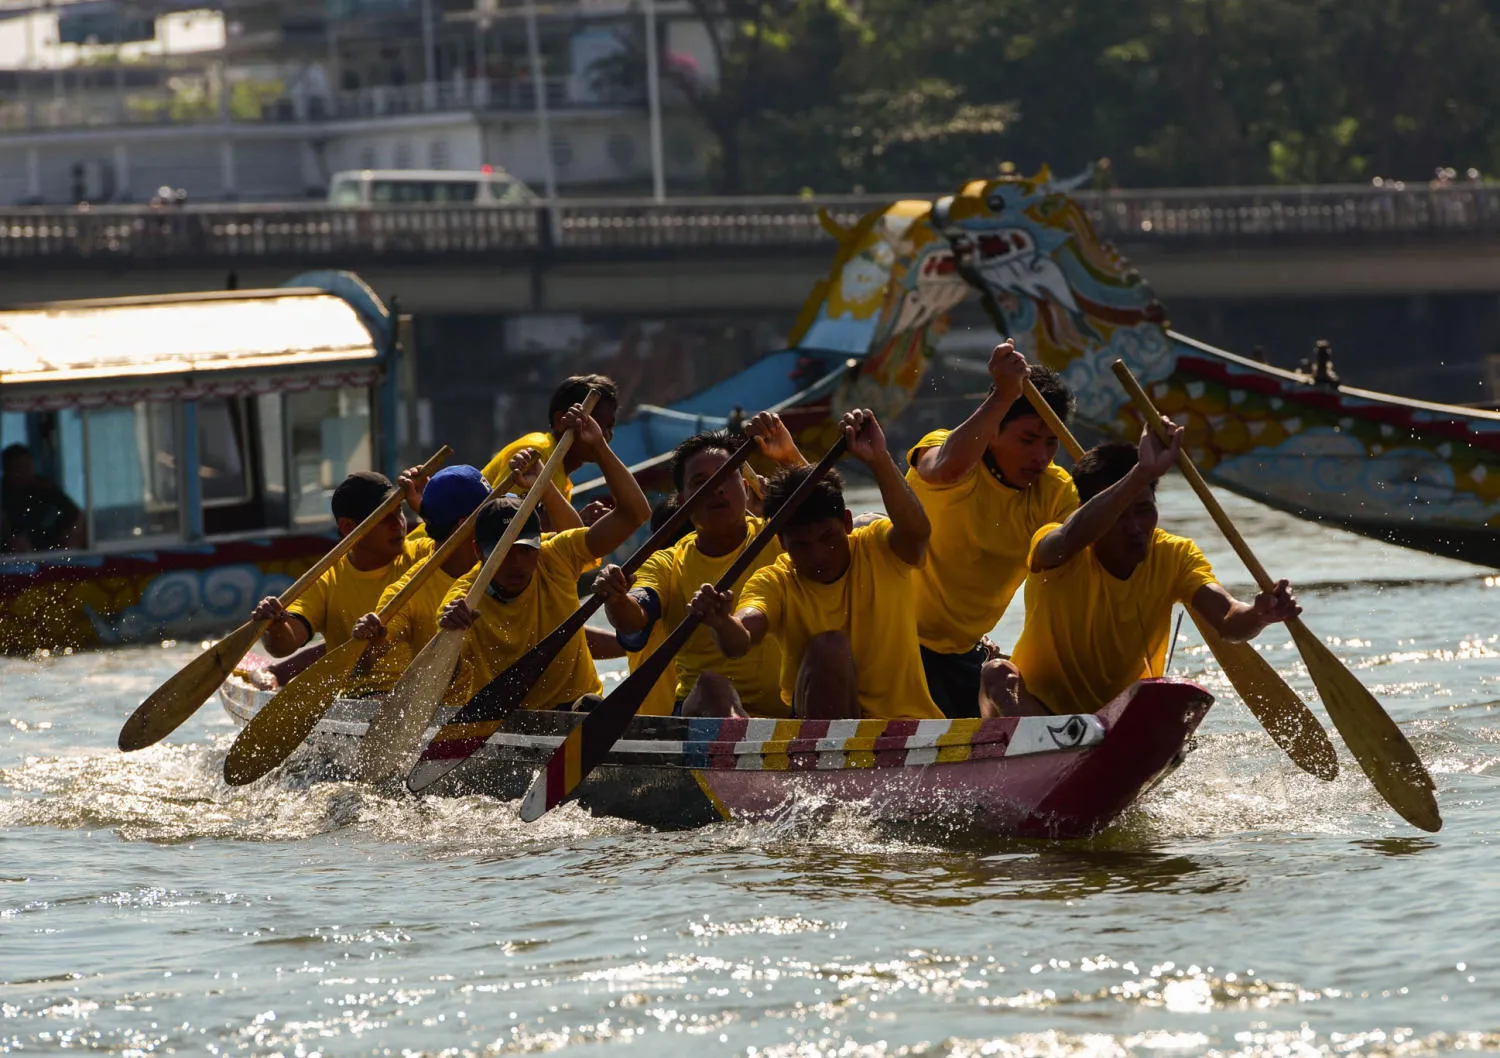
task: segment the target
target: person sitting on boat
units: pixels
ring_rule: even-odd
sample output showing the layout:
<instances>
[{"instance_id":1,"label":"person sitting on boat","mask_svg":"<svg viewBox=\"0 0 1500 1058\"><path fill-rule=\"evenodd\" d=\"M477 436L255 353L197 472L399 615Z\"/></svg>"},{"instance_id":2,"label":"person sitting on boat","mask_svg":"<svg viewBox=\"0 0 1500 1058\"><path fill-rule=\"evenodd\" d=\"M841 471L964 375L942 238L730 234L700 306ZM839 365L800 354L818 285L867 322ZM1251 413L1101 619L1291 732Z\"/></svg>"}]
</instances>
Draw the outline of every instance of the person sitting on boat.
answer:
<instances>
[{"instance_id":1,"label":"person sitting on boat","mask_svg":"<svg viewBox=\"0 0 1500 1058\"><path fill-rule=\"evenodd\" d=\"M1067 422L1073 407L1072 393L1055 373L1028 362L1009 340L995 347L988 364L993 387L975 411L957 429L932 431L909 450L907 479L934 525L926 564L915 573L915 612L923 665L930 694L946 716L956 718L981 716L981 704L1003 694L1011 673L986 635L1000 620L1025 579L1031 538L1042 526L1063 521L1079 504L1070 474L1052 462L1060 441L1021 392L1027 377L1061 419Z\"/></svg>"},{"instance_id":2,"label":"person sitting on boat","mask_svg":"<svg viewBox=\"0 0 1500 1058\"><path fill-rule=\"evenodd\" d=\"M615 382L607 376L591 374L567 377L555 390L549 402L548 419L551 430L528 433L503 447L483 469L483 476L492 486L500 480L515 455L527 449L536 449L543 461L548 458L565 429L561 424L563 417L573 406L582 402L592 389L601 395L591 414L600 427L606 442L612 439L618 408L618 390ZM568 453L557 471L556 484L563 497L571 503L572 485L569 475L589 460L575 445ZM600 505L591 504L587 521L591 522L604 511Z\"/></svg>"},{"instance_id":3,"label":"person sitting on boat","mask_svg":"<svg viewBox=\"0 0 1500 1058\"><path fill-rule=\"evenodd\" d=\"M695 533L648 559L629 580L618 566L606 566L595 580L594 591L605 598L605 613L627 651L646 653L652 635L664 625L667 633L685 618L694 592L703 584L717 581L765 524L765 519L748 512L749 496L744 478L734 473L721 482L712 495L703 497L690 513ZM728 715L737 707L757 716L785 717L789 713L780 695L780 644L772 638L736 658L726 658L705 628L695 631L676 657L677 677L674 694L681 716ZM673 453L672 471L678 502L682 502L715 474L741 444L741 438L723 429L698 434L682 442ZM747 421L745 431L768 457L785 466L804 466L806 462L780 417L766 411ZM773 541L729 593L734 597L754 572L775 562L782 550Z\"/></svg>"},{"instance_id":4,"label":"person sitting on boat","mask_svg":"<svg viewBox=\"0 0 1500 1058\"><path fill-rule=\"evenodd\" d=\"M738 599L705 583L691 601L726 657L739 657L772 635L782 643L781 698L795 717L806 719L875 718L941 719L942 715L929 694L922 668L913 611L913 573L924 561L931 530L925 511L889 454L883 431L871 411L858 409L842 416L850 454L872 469L889 516L857 529L845 503L841 478L834 471L821 479L778 534L785 554L750 577ZM765 513L772 519L811 470L799 468L781 471L766 488Z\"/></svg>"},{"instance_id":5,"label":"person sitting on boat","mask_svg":"<svg viewBox=\"0 0 1500 1058\"><path fill-rule=\"evenodd\" d=\"M650 505L629 470L609 448L602 427L576 404L558 420L562 430L575 429L574 449L599 465L616 504L591 526L572 528L543 538L539 521L533 512L494 575L476 610L469 607L464 600L479 571L473 570L452 585L438 623L446 629L469 629L448 700L466 700L513 664L578 608L578 577L627 540L649 517ZM600 693L603 689L582 629L556 657L527 695L522 707L530 709L566 708L583 695ZM521 501L512 495L487 501L476 518L475 537L481 556L489 556L520 509Z\"/></svg>"},{"instance_id":6,"label":"person sitting on boat","mask_svg":"<svg viewBox=\"0 0 1500 1058\"><path fill-rule=\"evenodd\" d=\"M399 506L355 544L346 555L320 577L290 606L284 606L276 596L267 596L252 610L252 618L271 622L260 641L270 655L283 659L304 647L319 632L325 641L320 649L298 653L294 663L271 667L273 676L283 685L320 655L324 649L349 641L358 618L374 609L383 591L433 548L430 539L408 539L406 517ZM334 490L330 503L340 536L345 536L378 509L396 487L379 472L357 471L345 478ZM411 468L399 475L399 485L413 510L420 510L426 479L419 468Z\"/></svg>"},{"instance_id":7,"label":"person sitting on boat","mask_svg":"<svg viewBox=\"0 0 1500 1058\"><path fill-rule=\"evenodd\" d=\"M1210 565L1194 541L1159 529L1155 482L1176 463L1184 430L1168 421L1171 444L1163 444L1147 429L1137 446L1116 442L1093 448L1079 460L1072 475L1083 504L1063 522L1042 527L1033 537L1025 593L1025 623L1009 664L1013 673L1003 711L1012 715L1093 713L1130 687L1136 679L1162 674L1174 604L1186 604L1227 641L1246 641L1301 612L1286 580L1248 603L1237 600L1218 583Z\"/></svg>"},{"instance_id":8,"label":"person sitting on boat","mask_svg":"<svg viewBox=\"0 0 1500 1058\"><path fill-rule=\"evenodd\" d=\"M32 451L23 444L17 443L6 447L0 455L0 551L19 553L83 548L85 544L81 509L61 488L48 478L36 473Z\"/></svg>"}]
</instances>

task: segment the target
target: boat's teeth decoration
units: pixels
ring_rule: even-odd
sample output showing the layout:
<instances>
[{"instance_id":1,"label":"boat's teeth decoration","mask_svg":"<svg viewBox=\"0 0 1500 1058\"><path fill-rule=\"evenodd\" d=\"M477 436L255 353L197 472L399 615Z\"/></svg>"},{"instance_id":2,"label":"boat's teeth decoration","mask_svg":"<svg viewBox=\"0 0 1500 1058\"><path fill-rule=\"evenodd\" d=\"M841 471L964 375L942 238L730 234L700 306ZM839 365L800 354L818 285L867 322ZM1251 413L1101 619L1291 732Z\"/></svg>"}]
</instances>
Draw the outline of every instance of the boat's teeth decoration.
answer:
<instances>
[{"instance_id":1,"label":"boat's teeth decoration","mask_svg":"<svg viewBox=\"0 0 1500 1058\"><path fill-rule=\"evenodd\" d=\"M1081 310L1059 265L1049 258L1042 256L1033 239L1021 229L1003 229L996 233L983 235L976 239L978 269L991 291L1018 294L1039 300L1049 298L1075 314Z\"/></svg>"}]
</instances>

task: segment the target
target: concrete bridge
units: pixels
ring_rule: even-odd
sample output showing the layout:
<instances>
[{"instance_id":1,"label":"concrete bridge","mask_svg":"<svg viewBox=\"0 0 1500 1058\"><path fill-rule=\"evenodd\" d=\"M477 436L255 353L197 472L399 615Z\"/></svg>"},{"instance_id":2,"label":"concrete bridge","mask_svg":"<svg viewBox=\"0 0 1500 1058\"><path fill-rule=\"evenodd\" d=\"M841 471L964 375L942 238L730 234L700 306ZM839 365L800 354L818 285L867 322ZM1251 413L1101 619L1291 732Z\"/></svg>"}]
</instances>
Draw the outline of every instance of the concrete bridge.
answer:
<instances>
[{"instance_id":1,"label":"concrete bridge","mask_svg":"<svg viewBox=\"0 0 1500 1058\"><path fill-rule=\"evenodd\" d=\"M828 198L692 199L667 202L560 200L554 208L414 207L349 211L320 205L183 207L17 208L0 211L0 306L52 300L218 288L232 275L240 287L274 285L309 267L357 270L382 296L398 295L405 310L426 314L557 312L656 314L795 310L829 266L833 244L815 217L820 204L845 224L898 197L937 198L931 193ZM1142 190L1077 193L1098 230L1131 257L1166 301L1500 292L1500 186L1463 184L1440 188L1387 186Z\"/></svg>"}]
</instances>

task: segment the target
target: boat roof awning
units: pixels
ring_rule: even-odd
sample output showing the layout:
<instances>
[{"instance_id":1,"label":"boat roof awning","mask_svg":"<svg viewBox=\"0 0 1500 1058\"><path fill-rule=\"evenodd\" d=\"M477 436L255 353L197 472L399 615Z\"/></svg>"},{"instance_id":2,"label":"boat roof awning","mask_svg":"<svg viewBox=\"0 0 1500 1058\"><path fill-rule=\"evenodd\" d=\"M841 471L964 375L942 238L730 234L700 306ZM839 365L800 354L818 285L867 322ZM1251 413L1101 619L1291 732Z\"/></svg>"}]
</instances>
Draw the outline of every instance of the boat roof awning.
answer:
<instances>
[{"instance_id":1,"label":"boat roof awning","mask_svg":"<svg viewBox=\"0 0 1500 1058\"><path fill-rule=\"evenodd\" d=\"M113 403L367 383L377 375L381 353L378 342L349 301L316 288L281 289L55 303L0 313L0 405L10 409Z\"/></svg>"}]
</instances>

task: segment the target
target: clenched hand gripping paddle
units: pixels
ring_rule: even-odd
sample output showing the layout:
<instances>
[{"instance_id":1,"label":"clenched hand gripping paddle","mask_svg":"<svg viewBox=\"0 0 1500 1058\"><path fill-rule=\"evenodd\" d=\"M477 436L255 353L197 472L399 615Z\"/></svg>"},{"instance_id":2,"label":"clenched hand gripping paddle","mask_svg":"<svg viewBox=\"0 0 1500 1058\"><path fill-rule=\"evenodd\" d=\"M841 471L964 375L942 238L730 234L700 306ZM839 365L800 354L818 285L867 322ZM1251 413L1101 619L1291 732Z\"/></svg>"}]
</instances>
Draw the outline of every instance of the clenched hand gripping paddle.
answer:
<instances>
[{"instance_id":1,"label":"clenched hand gripping paddle","mask_svg":"<svg viewBox=\"0 0 1500 1058\"><path fill-rule=\"evenodd\" d=\"M142 749L164 738L194 714L228 677L269 625L270 621L252 620L243 624L195 658L149 696L126 721L120 732L118 742L120 749L127 752ZM278 597L287 607L362 539L372 529L399 506L403 498L399 487L370 515L305 572ZM445 445L421 467L422 474L430 476L452 456L452 449Z\"/></svg>"}]
</instances>

